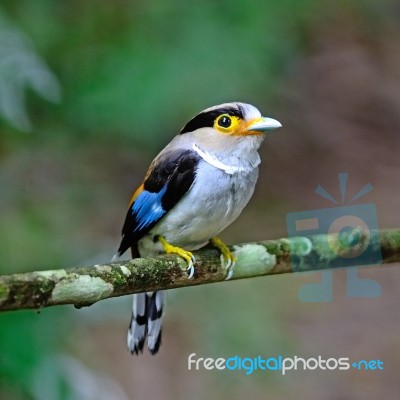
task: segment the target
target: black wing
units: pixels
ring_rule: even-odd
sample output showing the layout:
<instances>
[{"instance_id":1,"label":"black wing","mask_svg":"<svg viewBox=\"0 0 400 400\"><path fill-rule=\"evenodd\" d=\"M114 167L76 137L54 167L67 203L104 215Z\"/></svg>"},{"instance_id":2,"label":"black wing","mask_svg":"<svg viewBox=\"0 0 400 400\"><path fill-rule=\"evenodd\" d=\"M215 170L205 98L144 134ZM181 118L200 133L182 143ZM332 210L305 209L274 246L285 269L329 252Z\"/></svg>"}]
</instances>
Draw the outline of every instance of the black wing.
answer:
<instances>
[{"instance_id":1,"label":"black wing","mask_svg":"<svg viewBox=\"0 0 400 400\"><path fill-rule=\"evenodd\" d=\"M118 256L122 255L129 247L136 247L138 241L152 229L180 200L185 195L192 185L195 179L197 166L201 158L195 151L179 149L160 154L153 162L142 185L137 189L132 198L126 217L122 232L122 240L118 250Z\"/></svg>"}]
</instances>

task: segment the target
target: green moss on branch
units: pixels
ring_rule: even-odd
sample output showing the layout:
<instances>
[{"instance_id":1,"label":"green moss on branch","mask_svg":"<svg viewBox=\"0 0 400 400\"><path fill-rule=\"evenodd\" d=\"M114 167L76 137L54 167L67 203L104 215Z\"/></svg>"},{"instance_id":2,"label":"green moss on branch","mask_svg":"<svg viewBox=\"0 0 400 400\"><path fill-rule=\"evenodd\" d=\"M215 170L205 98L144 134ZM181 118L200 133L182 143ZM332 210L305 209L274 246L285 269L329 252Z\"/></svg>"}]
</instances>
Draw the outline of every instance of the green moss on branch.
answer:
<instances>
[{"instance_id":1,"label":"green moss on branch","mask_svg":"<svg viewBox=\"0 0 400 400\"><path fill-rule=\"evenodd\" d=\"M193 279L188 279L185 269L186 263L177 256L167 255L118 262L101 265L0 276L0 310L36 309L61 304L73 304L77 307L88 306L100 300L139 292L182 287L225 281L226 271L218 251L211 249L205 249L195 252L197 263ZM295 271L315 271L337 267L339 257L358 259L354 255L357 249L356 245L363 246L367 242L369 233L358 229L349 233L344 242L338 235L318 235L310 238L304 237L264 241L231 246L238 259L231 280L260 276L294 272L291 265L295 265ZM377 231L379 239L373 250L382 255L382 264L400 262L400 229ZM357 234L357 244L348 246Z\"/></svg>"}]
</instances>

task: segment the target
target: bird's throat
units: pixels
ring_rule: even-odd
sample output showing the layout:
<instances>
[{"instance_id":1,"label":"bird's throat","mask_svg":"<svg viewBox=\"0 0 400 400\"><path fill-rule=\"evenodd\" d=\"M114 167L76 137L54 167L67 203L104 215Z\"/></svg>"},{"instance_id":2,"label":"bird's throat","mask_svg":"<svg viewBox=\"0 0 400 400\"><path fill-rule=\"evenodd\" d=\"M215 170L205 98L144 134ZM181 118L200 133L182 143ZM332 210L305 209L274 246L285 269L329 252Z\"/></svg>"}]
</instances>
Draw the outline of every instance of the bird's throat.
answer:
<instances>
[{"instance_id":1,"label":"bird's throat","mask_svg":"<svg viewBox=\"0 0 400 400\"><path fill-rule=\"evenodd\" d=\"M194 151L196 151L199 156L205 161L209 164L225 172L230 175L241 173L248 173L256 167L257 167L259 163L256 165L248 165L244 166L230 165L223 162L218 159L212 154L206 151L201 149L196 143L193 143L192 147Z\"/></svg>"}]
</instances>

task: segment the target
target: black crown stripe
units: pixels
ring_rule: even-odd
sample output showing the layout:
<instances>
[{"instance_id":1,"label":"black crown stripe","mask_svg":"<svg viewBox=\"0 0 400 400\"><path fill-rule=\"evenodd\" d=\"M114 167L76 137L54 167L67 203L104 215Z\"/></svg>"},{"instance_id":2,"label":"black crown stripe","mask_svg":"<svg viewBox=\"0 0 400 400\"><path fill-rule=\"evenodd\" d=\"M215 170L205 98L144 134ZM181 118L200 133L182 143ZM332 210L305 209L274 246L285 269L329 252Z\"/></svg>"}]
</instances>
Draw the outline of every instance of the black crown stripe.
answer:
<instances>
[{"instance_id":1,"label":"black crown stripe","mask_svg":"<svg viewBox=\"0 0 400 400\"><path fill-rule=\"evenodd\" d=\"M235 116L239 118L244 119L243 111L242 111L241 107L235 108L237 107L223 107L225 108L220 108L213 110L202 112L193 118L184 126L180 132L181 135L188 132L192 132L200 128L207 127L213 127L215 119L219 116L223 114L227 114L231 116Z\"/></svg>"}]
</instances>

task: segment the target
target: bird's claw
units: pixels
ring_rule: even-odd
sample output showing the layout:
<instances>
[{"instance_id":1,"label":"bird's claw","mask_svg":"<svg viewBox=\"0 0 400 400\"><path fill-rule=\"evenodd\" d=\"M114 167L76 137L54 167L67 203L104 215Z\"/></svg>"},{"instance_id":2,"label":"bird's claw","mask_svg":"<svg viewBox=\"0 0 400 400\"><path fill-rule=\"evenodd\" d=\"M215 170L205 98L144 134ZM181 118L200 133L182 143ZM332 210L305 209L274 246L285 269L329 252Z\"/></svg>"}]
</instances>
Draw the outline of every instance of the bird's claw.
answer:
<instances>
[{"instance_id":1,"label":"bird's claw","mask_svg":"<svg viewBox=\"0 0 400 400\"><path fill-rule=\"evenodd\" d=\"M232 268L228 270L225 280L230 280L232 278L233 274L233 270Z\"/></svg>"},{"instance_id":2,"label":"bird's claw","mask_svg":"<svg viewBox=\"0 0 400 400\"><path fill-rule=\"evenodd\" d=\"M175 254L179 256L184 259L187 263L187 266L185 270L188 271L188 279L191 279L193 276L195 271L195 267L194 266L196 262L195 258L191 252L179 247L171 245L171 244L166 241L164 237L160 236L159 235L158 240L161 244L165 253L170 254Z\"/></svg>"},{"instance_id":3,"label":"bird's claw","mask_svg":"<svg viewBox=\"0 0 400 400\"><path fill-rule=\"evenodd\" d=\"M219 238L215 237L210 240L211 245L216 248L220 251L222 256L226 263L225 266L227 273L225 280L228 280L232 278L233 274L233 270L236 262L236 258L232 253L226 244L222 242Z\"/></svg>"},{"instance_id":4,"label":"bird's claw","mask_svg":"<svg viewBox=\"0 0 400 400\"><path fill-rule=\"evenodd\" d=\"M225 269L227 270L227 274L225 280L229 280L232 278L233 274L234 267L236 263L236 258L232 256L230 257L232 258L228 259L226 266L225 264Z\"/></svg>"},{"instance_id":5,"label":"bird's claw","mask_svg":"<svg viewBox=\"0 0 400 400\"><path fill-rule=\"evenodd\" d=\"M189 262L188 263L188 267L187 265L186 271L188 271L188 279L191 279L193 277L195 270L194 265L196 262L195 258L192 254Z\"/></svg>"}]
</instances>

